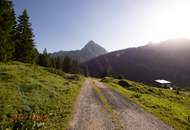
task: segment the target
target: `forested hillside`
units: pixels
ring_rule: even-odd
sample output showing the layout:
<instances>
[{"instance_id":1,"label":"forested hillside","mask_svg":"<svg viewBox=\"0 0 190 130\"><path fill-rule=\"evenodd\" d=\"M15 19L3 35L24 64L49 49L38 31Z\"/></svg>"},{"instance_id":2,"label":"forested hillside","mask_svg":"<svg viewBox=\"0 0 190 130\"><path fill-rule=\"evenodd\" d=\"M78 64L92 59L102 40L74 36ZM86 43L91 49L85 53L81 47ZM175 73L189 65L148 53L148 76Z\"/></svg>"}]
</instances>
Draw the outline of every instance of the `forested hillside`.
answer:
<instances>
[{"instance_id":1,"label":"forested hillside","mask_svg":"<svg viewBox=\"0 0 190 130\"><path fill-rule=\"evenodd\" d=\"M92 76L101 77L107 76L106 75L118 77L126 77L129 79L141 82L149 83L153 83L157 79L165 79L171 81L175 85L185 87L189 87L190 83L190 79L189 75L190 71L190 40L186 39L172 39L158 43L150 44L143 46L135 48L130 48L109 53L105 55L101 56L82 64L84 70L88 69L88 73Z\"/></svg>"}]
</instances>

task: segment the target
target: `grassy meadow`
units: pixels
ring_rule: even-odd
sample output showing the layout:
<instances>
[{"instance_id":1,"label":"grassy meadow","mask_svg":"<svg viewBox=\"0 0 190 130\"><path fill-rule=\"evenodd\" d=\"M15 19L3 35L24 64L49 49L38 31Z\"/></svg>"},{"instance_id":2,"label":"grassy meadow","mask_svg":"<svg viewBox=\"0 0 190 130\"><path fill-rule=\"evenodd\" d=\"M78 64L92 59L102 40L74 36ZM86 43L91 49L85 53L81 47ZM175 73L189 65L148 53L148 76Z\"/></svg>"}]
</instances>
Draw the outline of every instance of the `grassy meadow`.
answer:
<instances>
[{"instance_id":1,"label":"grassy meadow","mask_svg":"<svg viewBox=\"0 0 190 130\"><path fill-rule=\"evenodd\" d=\"M36 120L40 123L35 123L36 119L35 121L34 117L25 119L28 120L24 122L25 128L29 127L34 129L37 127L41 129L53 130L66 129L68 121L71 116L73 109L74 102L79 92L82 85L84 79L82 76L78 75L67 74L60 71L54 69L41 67L34 65L17 62L9 62L7 63L0 63L0 129L12 129L19 126L22 123L14 122L15 116L11 117L15 114L17 119L19 114L29 115L34 114L32 115L42 116L42 115L46 117L45 122L44 120L40 122L40 118ZM31 120L34 122L31 124Z\"/></svg>"},{"instance_id":2,"label":"grassy meadow","mask_svg":"<svg viewBox=\"0 0 190 130\"><path fill-rule=\"evenodd\" d=\"M130 85L131 86L125 88L119 85L118 84L119 79L109 78L111 77L107 77L101 80L103 82L112 89L117 92L133 101L147 111L153 114L174 128L178 130L190 130L190 92L186 91L171 90L167 89L152 87L144 84L131 81L125 79Z\"/></svg>"}]
</instances>

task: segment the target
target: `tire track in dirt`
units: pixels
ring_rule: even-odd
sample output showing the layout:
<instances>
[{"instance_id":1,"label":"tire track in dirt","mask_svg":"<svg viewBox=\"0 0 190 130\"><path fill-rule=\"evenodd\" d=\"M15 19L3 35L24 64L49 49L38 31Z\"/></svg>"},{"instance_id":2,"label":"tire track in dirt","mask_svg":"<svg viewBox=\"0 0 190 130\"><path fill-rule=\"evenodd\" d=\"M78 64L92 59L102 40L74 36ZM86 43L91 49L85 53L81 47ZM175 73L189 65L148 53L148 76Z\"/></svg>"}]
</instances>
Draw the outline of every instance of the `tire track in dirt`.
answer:
<instances>
[{"instance_id":1,"label":"tire track in dirt","mask_svg":"<svg viewBox=\"0 0 190 130\"><path fill-rule=\"evenodd\" d=\"M83 87L82 88L75 107L75 113L73 118L69 125L69 130L112 130L116 129L115 125L112 120L112 118L109 112L105 110L104 106L100 100L93 87L92 81L89 79L88 78L85 82Z\"/></svg>"},{"instance_id":2,"label":"tire track in dirt","mask_svg":"<svg viewBox=\"0 0 190 130\"><path fill-rule=\"evenodd\" d=\"M163 122L151 114L147 112L146 112L141 108L125 97L122 96L116 92L110 89L105 85L104 84L97 81L96 82L96 86L100 88L102 92L108 101L114 112L117 113L118 117L118 118L125 128L123 129L130 130L174 130L173 128L167 125Z\"/></svg>"},{"instance_id":3,"label":"tire track in dirt","mask_svg":"<svg viewBox=\"0 0 190 130\"><path fill-rule=\"evenodd\" d=\"M149 113L144 111L144 110L125 97L122 96L116 92L110 89L105 85L102 83L98 81L92 82L92 80L88 78L87 78L82 88L75 107L75 112L72 120L70 121L69 126L69 130L122 130L120 129L129 130L175 130L163 122ZM112 119L114 118L115 120Z\"/></svg>"}]
</instances>

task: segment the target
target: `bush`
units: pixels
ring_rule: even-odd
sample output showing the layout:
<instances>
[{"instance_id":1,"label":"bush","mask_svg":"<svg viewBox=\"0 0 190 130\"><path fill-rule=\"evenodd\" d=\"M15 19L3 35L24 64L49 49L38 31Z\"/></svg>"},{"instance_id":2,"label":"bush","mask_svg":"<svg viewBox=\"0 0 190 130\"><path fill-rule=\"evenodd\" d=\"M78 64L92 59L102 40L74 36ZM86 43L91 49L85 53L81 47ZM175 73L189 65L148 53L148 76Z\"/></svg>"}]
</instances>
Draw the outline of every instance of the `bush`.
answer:
<instances>
[{"instance_id":1,"label":"bush","mask_svg":"<svg viewBox=\"0 0 190 130\"><path fill-rule=\"evenodd\" d=\"M190 114L187 118L187 119L190 123Z\"/></svg>"},{"instance_id":2,"label":"bush","mask_svg":"<svg viewBox=\"0 0 190 130\"><path fill-rule=\"evenodd\" d=\"M80 79L80 76L76 75L70 75L72 76L67 76L66 79L77 81L81 80Z\"/></svg>"},{"instance_id":3,"label":"bush","mask_svg":"<svg viewBox=\"0 0 190 130\"><path fill-rule=\"evenodd\" d=\"M15 114L11 115L10 119L11 123L11 126L13 130L26 130L28 129L33 130L37 130L43 127L45 122L48 120L48 116L46 115L41 115L34 113L26 113L24 114L20 113L22 114Z\"/></svg>"},{"instance_id":4,"label":"bush","mask_svg":"<svg viewBox=\"0 0 190 130\"><path fill-rule=\"evenodd\" d=\"M65 73L63 71L52 68L45 68L48 72L59 75L60 76L64 78L65 78Z\"/></svg>"},{"instance_id":5,"label":"bush","mask_svg":"<svg viewBox=\"0 0 190 130\"><path fill-rule=\"evenodd\" d=\"M140 98L142 96L139 94L135 94L134 97L136 98Z\"/></svg>"},{"instance_id":6,"label":"bush","mask_svg":"<svg viewBox=\"0 0 190 130\"><path fill-rule=\"evenodd\" d=\"M124 79L124 76L118 76L117 79Z\"/></svg>"},{"instance_id":7,"label":"bush","mask_svg":"<svg viewBox=\"0 0 190 130\"><path fill-rule=\"evenodd\" d=\"M181 93L177 90L174 92L179 95Z\"/></svg>"},{"instance_id":8,"label":"bush","mask_svg":"<svg viewBox=\"0 0 190 130\"><path fill-rule=\"evenodd\" d=\"M109 77L105 77L101 79L101 82L109 82L111 79Z\"/></svg>"},{"instance_id":9,"label":"bush","mask_svg":"<svg viewBox=\"0 0 190 130\"><path fill-rule=\"evenodd\" d=\"M120 80L119 82L118 80L118 84L123 87L127 88L131 86L126 80Z\"/></svg>"},{"instance_id":10,"label":"bush","mask_svg":"<svg viewBox=\"0 0 190 130\"><path fill-rule=\"evenodd\" d=\"M9 81L9 80L14 78L14 76L5 72L0 72L0 80Z\"/></svg>"}]
</instances>

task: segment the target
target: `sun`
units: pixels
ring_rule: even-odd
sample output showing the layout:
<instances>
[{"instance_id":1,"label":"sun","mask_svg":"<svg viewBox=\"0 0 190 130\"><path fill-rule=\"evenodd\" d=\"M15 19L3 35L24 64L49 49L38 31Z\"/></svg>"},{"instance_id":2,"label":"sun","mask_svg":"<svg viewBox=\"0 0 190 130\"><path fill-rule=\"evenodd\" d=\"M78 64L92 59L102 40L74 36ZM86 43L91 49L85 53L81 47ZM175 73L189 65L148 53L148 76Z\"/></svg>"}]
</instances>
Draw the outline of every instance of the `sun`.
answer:
<instances>
[{"instance_id":1,"label":"sun","mask_svg":"<svg viewBox=\"0 0 190 130\"><path fill-rule=\"evenodd\" d=\"M164 5L166 6L161 6L157 12L157 13L154 14L154 22L152 25L152 27L156 33L157 37L156 39L158 40L161 39L165 39L183 37L190 38L190 0L172 0L174 1L169 1L169 2Z\"/></svg>"}]
</instances>

